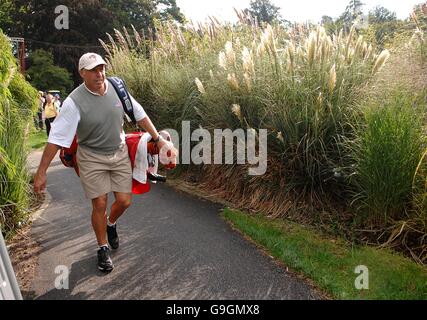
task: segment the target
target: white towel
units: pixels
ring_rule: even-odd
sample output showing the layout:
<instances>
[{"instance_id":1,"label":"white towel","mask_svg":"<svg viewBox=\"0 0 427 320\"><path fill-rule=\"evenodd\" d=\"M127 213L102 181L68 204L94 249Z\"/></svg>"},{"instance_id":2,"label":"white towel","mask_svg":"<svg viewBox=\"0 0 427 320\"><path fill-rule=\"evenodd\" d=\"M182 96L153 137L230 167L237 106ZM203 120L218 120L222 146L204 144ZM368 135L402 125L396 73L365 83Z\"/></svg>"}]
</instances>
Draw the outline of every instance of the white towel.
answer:
<instances>
[{"instance_id":1,"label":"white towel","mask_svg":"<svg viewBox=\"0 0 427 320\"><path fill-rule=\"evenodd\" d=\"M133 170L133 178L139 182L145 184L147 183L147 170L149 170L149 167L147 157L147 144L150 140L151 139L151 135L149 133L145 133L141 136L136 153L135 160L135 166Z\"/></svg>"},{"instance_id":2,"label":"white towel","mask_svg":"<svg viewBox=\"0 0 427 320\"><path fill-rule=\"evenodd\" d=\"M154 166L149 166L148 159L147 148L147 144L151 139L151 135L146 132L141 137L137 149L135 159L135 166L133 170L133 178L139 182L144 184L147 183L147 171L153 174L157 174L158 170L159 162L159 155L153 155L154 162ZM167 143L171 144L171 140L170 135L167 131L160 131L159 133L165 140L170 141ZM152 183L157 183L156 181L152 181Z\"/></svg>"}]
</instances>

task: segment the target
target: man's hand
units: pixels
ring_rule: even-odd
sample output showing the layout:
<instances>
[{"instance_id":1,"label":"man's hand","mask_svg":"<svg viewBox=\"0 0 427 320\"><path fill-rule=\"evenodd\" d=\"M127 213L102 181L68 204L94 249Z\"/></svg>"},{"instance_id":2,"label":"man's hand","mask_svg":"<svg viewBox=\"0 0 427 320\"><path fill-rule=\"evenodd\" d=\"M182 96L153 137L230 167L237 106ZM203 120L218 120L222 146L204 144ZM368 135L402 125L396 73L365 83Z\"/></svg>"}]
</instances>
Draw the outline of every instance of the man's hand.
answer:
<instances>
[{"instance_id":1,"label":"man's hand","mask_svg":"<svg viewBox=\"0 0 427 320\"><path fill-rule=\"evenodd\" d=\"M156 145L159 150L159 158L160 162L164 165L176 164L176 158L179 151L174 147L172 142L166 140L160 137L156 144ZM152 137L156 140L159 134L147 115L144 119L138 121L138 125L148 132Z\"/></svg>"},{"instance_id":2,"label":"man's hand","mask_svg":"<svg viewBox=\"0 0 427 320\"><path fill-rule=\"evenodd\" d=\"M46 173L41 173L38 171L35 176L34 179L34 190L36 194L41 194L46 188L46 183L47 179L46 177Z\"/></svg>"},{"instance_id":3,"label":"man's hand","mask_svg":"<svg viewBox=\"0 0 427 320\"><path fill-rule=\"evenodd\" d=\"M160 163L164 164L162 165L176 164L176 159L178 152L178 151L171 142L168 141L164 139L160 139L157 143L157 146L159 150L159 157Z\"/></svg>"},{"instance_id":4,"label":"man's hand","mask_svg":"<svg viewBox=\"0 0 427 320\"><path fill-rule=\"evenodd\" d=\"M51 162L60 148L59 146L52 144L48 142L45 147L39 167L36 174L34 178L34 189L35 193L39 194L43 192L46 188L46 179L47 181L46 174L47 170Z\"/></svg>"}]
</instances>

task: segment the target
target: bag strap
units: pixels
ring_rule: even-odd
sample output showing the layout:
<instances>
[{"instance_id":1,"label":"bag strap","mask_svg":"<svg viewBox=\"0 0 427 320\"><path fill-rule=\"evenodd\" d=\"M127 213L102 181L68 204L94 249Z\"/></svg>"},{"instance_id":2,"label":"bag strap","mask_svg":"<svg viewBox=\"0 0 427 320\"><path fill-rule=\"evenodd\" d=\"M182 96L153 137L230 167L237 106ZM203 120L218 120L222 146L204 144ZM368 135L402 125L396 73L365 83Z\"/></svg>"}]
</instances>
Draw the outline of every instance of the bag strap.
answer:
<instances>
[{"instance_id":1,"label":"bag strap","mask_svg":"<svg viewBox=\"0 0 427 320\"><path fill-rule=\"evenodd\" d=\"M133 107L125 82L121 79L117 77L108 77L107 80L111 83L117 94L118 95L123 107L123 109L125 113L133 124L137 125L133 110Z\"/></svg>"}]
</instances>

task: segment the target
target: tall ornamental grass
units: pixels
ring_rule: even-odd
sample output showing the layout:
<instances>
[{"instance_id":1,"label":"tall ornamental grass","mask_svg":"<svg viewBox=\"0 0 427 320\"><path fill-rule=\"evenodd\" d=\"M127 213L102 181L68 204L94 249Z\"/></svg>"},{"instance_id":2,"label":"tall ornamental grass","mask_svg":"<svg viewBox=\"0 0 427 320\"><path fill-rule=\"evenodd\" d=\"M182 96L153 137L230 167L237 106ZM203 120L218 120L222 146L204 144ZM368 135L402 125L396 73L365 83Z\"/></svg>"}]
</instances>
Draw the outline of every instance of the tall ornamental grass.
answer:
<instances>
[{"instance_id":1,"label":"tall ornamental grass","mask_svg":"<svg viewBox=\"0 0 427 320\"><path fill-rule=\"evenodd\" d=\"M351 142L351 151L354 158L355 170L351 180L355 187L354 203L361 215L361 222L366 225L373 225L378 226L385 225L388 221L406 218L409 214L408 210L412 201L412 192L414 176L427 143L424 131L425 124L423 116L426 112L423 108L425 96L417 97L411 92L399 91L386 99L381 105L375 104L368 107L364 114L364 118L357 130L356 134L357 138Z\"/></svg>"},{"instance_id":2,"label":"tall ornamental grass","mask_svg":"<svg viewBox=\"0 0 427 320\"><path fill-rule=\"evenodd\" d=\"M184 30L169 23L158 28L151 37L144 38L134 29L132 38L125 28L123 33L116 30L114 40L111 36L109 45L103 44L109 55L112 73L122 75L149 112L162 125L178 127L181 120L191 120L195 127L201 126L208 129L221 128L267 128L273 134L269 142L271 158L282 163L282 170L289 184L302 190L324 192L325 182L336 185L335 173L341 166L340 145L339 140L350 133L351 129L346 123L349 114L363 87L367 85L388 59L388 51L376 55L374 48L357 35L354 29L347 35L340 33L330 38L322 27L310 30L300 25L288 31L279 26L267 26L263 28L256 25L241 24L235 27L224 26L213 20L210 24Z\"/></svg>"},{"instance_id":3,"label":"tall ornamental grass","mask_svg":"<svg viewBox=\"0 0 427 320\"><path fill-rule=\"evenodd\" d=\"M18 73L18 68L15 59L12 54L10 41L0 32L0 145L0 220L1 230L7 234L15 229L27 217L31 194L29 187L29 177L26 168L25 138L32 120L32 116L34 111L37 106L37 91L28 84L22 76Z\"/></svg>"},{"instance_id":4,"label":"tall ornamental grass","mask_svg":"<svg viewBox=\"0 0 427 320\"><path fill-rule=\"evenodd\" d=\"M313 190L322 190L330 182L338 182L334 179L334 171L341 166L340 147L339 140L351 132L351 128L347 126L347 119L363 88L383 65L389 56L386 51L378 57L362 38L355 35L354 30L348 35L327 36L323 28L312 31L303 36L297 37L290 31L289 40L283 41L275 35L273 28L267 27L260 36L260 40L249 48L243 45L227 42L224 50L218 54L220 69L215 76L208 79L203 83L206 93L202 95L204 119L213 120L215 126L220 120L229 118L218 113L219 106L228 111L232 105L238 105L232 111L240 121L239 126L247 126L256 128L267 127L275 136L272 149L278 153L271 155L283 162L283 172L293 186ZM234 125L229 120L228 125Z\"/></svg>"},{"instance_id":5,"label":"tall ornamental grass","mask_svg":"<svg viewBox=\"0 0 427 320\"><path fill-rule=\"evenodd\" d=\"M394 232L388 241L388 243L402 245L410 250L409 251L414 260L422 264L427 263L427 181L427 147L423 153L415 172L412 185L413 191L413 210L410 218L402 221L395 225Z\"/></svg>"},{"instance_id":6,"label":"tall ornamental grass","mask_svg":"<svg viewBox=\"0 0 427 320\"><path fill-rule=\"evenodd\" d=\"M123 76L132 92L159 126L181 130L181 121L190 120L193 128L202 127L206 129L268 128L268 169L264 176L247 176L248 165L212 165L200 167L190 166L191 173L201 172L200 184L216 194L234 202L238 207L261 211L271 216L289 216L304 221L327 221L340 223L342 217L348 227L382 223L383 230L402 218L418 214L423 204L423 197L415 197L414 176L422 154L425 133L422 129L423 112L413 104L421 105L406 94L383 98L392 79L397 87L400 80L390 70L400 65L399 55L392 51L379 51L367 42L354 28L348 33L340 32L329 37L323 28L295 25L286 29L282 26L259 25L247 16L239 12L240 24L225 26L212 17L211 22L203 25L177 26L170 22L161 24L147 34L141 34L134 29L130 32L116 30L107 43L101 41L107 53L110 73ZM375 103L365 105L370 97L376 97ZM321 215L326 212L341 212L344 217L334 214ZM393 53L393 66L386 64ZM424 172L421 166L417 176L422 176ZM416 190L421 190L418 182Z\"/></svg>"},{"instance_id":7,"label":"tall ornamental grass","mask_svg":"<svg viewBox=\"0 0 427 320\"><path fill-rule=\"evenodd\" d=\"M427 262L427 208L425 204L427 175L425 151L426 145L426 95L427 79L425 75L427 68L426 61L420 53L425 43L419 41L419 31L421 26L418 22L417 28L412 35L407 31L402 32L391 51L391 57L375 83L368 91L365 100L360 103L361 111L352 122L357 127L355 140L350 139L347 163L352 163L354 167L349 168L350 184L353 188L352 197L355 229L358 237L362 237L374 243L379 243L405 252L422 265ZM367 228L370 232L364 233Z\"/></svg>"}]
</instances>

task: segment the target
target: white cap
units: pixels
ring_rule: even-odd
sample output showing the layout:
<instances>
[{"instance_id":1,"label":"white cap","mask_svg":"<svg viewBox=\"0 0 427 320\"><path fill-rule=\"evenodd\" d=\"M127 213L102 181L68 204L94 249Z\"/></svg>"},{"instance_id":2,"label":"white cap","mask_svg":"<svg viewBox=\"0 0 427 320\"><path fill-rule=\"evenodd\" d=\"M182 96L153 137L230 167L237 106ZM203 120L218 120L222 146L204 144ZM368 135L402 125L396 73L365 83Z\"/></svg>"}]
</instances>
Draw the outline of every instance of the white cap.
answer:
<instances>
[{"instance_id":1,"label":"white cap","mask_svg":"<svg viewBox=\"0 0 427 320\"><path fill-rule=\"evenodd\" d=\"M94 68L99 65L107 65L107 64L101 56L95 53L84 53L86 54L82 55L79 61L79 71L83 69L90 70Z\"/></svg>"}]
</instances>

